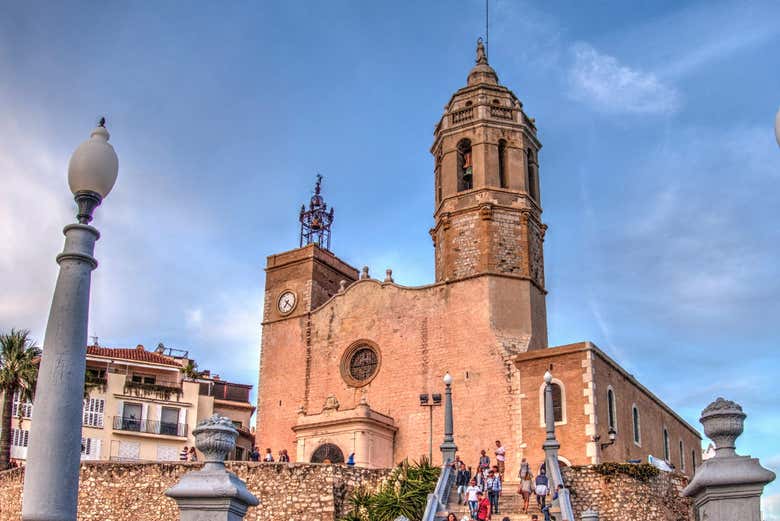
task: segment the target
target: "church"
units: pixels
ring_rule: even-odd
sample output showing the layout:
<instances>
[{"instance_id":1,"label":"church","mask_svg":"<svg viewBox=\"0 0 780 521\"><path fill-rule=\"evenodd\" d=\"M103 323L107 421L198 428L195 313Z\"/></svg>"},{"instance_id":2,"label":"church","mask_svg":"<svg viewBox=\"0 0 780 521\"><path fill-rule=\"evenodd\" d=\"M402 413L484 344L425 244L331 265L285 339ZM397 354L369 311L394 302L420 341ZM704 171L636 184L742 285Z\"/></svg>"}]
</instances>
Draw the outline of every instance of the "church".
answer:
<instances>
[{"instance_id":1,"label":"church","mask_svg":"<svg viewBox=\"0 0 780 521\"><path fill-rule=\"evenodd\" d=\"M611 461L660 459L691 476L701 459L700 433L590 341L555 347L548 345L543 245L547 230L542 217L537 126L515 94L500 82L479 41L475 61L464 86L453 93L435 130L431 151L433 158L434 224L430 232L434 248L435 282L414 288L394 283L390 269L381 279L373 278L366 267L359 271L330 251L330 227L333 217L322 196L318 179L314 197L301 211L301 247L267 257L256 439L261 450L288 448L293 461L342 463L352 454L357 466L384 467L429 454L431 434L435 463L444 431L443 408L435 406L444 390L443 375L451 374L455 441L461 458L474 467L482 449L493 460L496 439L506 448L506 477L514 479L524 457L536 468L543 462L544 419L543 376L548 369L553 375L554 415L562 465L583 465Z\"/></svg>"}]
</instances>

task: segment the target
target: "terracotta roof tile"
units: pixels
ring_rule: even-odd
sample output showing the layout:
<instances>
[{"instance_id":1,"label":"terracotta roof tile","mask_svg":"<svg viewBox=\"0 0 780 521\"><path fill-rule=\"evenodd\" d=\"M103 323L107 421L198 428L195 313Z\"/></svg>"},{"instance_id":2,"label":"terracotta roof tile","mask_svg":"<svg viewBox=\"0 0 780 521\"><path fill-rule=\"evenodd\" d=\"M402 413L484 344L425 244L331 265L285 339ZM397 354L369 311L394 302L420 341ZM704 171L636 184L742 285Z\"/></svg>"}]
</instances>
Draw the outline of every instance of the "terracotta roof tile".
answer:
<instances>
[{"instance_id":1,"label":"terracotta roof tile","mask_svg":"<svg viewBox=\"0 0 780 521\"><path fill-rule=\"evenodd\" d=\"M134 348L112 348L100 346L87 346L87 354L89 355L128 360L153 363L178 367L181 365L172 358L152 351L147 351L141 346Z\"/></svg>"}]
</instances>

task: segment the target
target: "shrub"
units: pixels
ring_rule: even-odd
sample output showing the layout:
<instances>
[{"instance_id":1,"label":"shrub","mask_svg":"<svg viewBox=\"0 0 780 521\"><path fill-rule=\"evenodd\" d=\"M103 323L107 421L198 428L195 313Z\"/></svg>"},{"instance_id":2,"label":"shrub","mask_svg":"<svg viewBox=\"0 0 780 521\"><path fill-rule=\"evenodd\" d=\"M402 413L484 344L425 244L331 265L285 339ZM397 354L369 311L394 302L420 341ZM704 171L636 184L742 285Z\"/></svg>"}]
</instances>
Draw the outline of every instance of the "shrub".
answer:
<instances>
[{"instance_id":1,"label":"shrub","mask_svg":"<svg viewBox=\"0 0 780 521\"><path fill-rule=\"evenodd\" d=\"M590 467L599 474L606 476L614 476L618 474L624 474L642 482L646 482L657 476L661 470L656 467L647 463L636 464L624 463L607 462Z\"/></svg>"}]
</instances>

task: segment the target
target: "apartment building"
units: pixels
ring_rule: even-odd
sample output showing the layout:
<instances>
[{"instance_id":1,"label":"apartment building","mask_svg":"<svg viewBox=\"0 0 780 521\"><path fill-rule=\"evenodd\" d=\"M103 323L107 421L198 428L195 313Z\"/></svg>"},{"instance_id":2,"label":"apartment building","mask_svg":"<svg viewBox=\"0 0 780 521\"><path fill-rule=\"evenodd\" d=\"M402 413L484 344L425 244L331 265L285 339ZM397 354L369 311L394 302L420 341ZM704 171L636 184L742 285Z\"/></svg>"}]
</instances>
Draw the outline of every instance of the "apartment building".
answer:
<instances>
[{"instance_id":1,"label":"apartment building","mask_svg":"<svg viewBox=\"0 0 780 521\"><path fill-rule=\"evenodd\" d=\"M142 345L132 348L113 348L94 345L87 348L87 366L85 380L88 394L84 399L82 438L82 459L93 460L142 461L178 461L181 448L195 444L192 432L199 421L216 413L230 418L240 433L233 459L245 460L254 442L254 434L249 425L255 409L248 400L252 386L224 381L206 371L200 375L186 375L183 369L191 360L186 352L169 349L161 345L153 351L146 350ZM13 397L11 443L11 458L21 463L26 458L33 403L20 401L19 395Z\"/></svg>"}]
</instances>

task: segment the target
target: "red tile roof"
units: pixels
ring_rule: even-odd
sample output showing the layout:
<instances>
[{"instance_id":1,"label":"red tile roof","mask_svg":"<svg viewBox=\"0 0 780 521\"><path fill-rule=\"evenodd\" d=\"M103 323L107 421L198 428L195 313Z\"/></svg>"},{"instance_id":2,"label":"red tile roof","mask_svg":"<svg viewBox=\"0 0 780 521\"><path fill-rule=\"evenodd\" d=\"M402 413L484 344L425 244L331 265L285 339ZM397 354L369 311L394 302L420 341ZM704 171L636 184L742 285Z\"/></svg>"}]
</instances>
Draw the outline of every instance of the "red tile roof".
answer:
<instances>
[{"instance_id":1,"label":"red tile roof","mask_svg":"<svg viewBox=\"0 0 780 521\"><path fill-rule=\"evenodd\" d=\"M141 346L134 348L112 348L100 346L87 346L87 354L89 355L128 360L153 363L172 366L180 367L180 364L170 357L151 351L147 351Z\"/></svg>"}]
</instances>

